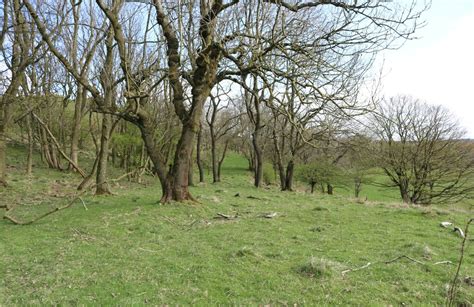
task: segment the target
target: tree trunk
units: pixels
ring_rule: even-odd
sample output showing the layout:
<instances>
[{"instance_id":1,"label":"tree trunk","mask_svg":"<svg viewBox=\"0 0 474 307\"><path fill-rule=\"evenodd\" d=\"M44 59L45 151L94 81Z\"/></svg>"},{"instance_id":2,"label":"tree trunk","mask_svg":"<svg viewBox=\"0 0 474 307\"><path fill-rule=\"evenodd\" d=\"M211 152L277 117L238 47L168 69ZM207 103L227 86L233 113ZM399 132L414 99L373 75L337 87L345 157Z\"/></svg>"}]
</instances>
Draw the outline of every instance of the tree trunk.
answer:
<instances>
[{"instance_id":1,"label":"tree trunk","mask_svg":"<svg viewBox=\"0 0 474 307\"><path fill-rule=\"evenodd\" d=\"M199 172L199 182L204 182L204 169L202 163L201 156L202 136L202 125L201 123L197 137L196 154L196 160Z\"/></svg>"},{"instance_id":2,"label":"tree trunk","mask_svg":"<svg viewBox=\"0 0 474 307\"><path fill-rule=\"evenodd\" d=\"M257 129L252 135L252 142L255 155L255 163L254 168L255 166L254 175L254 186L258 188L259 187L261 186L261 182L263 173L263 161L262 152L260 147L258 143L258 136L259 132Z\"/></svg>"},{"instance_id":3,"label":"tree trunk","mask_svg":"<svg viewBox=\"0 0 474 307\"><path fill-rule=\"evenodd\" d=\"M288 191L292 191L293 180L294 174L294 164L293 160L290 160L287 165L286 172L285 181L284 190Z\"/></svg>"},{"instance_id":4,"label":"tree trunk","mask_svg":"<svg viewBox=\"0 0 474 307\"><path fill-rule=\"evenodd\" d=\"M97 169L96 186L96 190L95 195L111 194L107 180L107 168L108 158L109 144L110 130L111 116L107 114L103 114L102 119L101 137L100 146Z\"/></svg>"},{"instance_id":5,"label":"tree trunk","mask_svg":"<svg viewBox=\"0 0 474 307\"><path fill-rule=\"evenodd\" d=\"M32 124L32 117L30 113L26 117L27 132L28 140L28 151L26 167L26 172L28 176L31 176L32 172L33 160L33 156L34 142Z\"/></svg>"},{"instance_id":6,"label":"tree trunk","mask_svg":"<svg viewBox=\"0 0 474 307\"><path fill-rule=\"evenodd\" d=\"M222 155L219 161L218 160L217 171L217 177L219 183L221 180L221 171L222 165L224 161L226 154L228 146L229 141L227 140L225 143L224 149L223 150Z\"/></svg>"},{"instance_id":7,"label":"tree trunk","mask_svg":"<svg viewBox=\"0 0 474 307\"><path fill-rule=\"evenodd\" d=\"M173 200L175 201L194 200L189 191L188 181L189 171L189 163L191 156L194 138L196 137L197 129L193 127L192 122L191 124L183 125L183 127L180 139L177 145L174 162L167 176L167 183L164 188L165 192L160 201L162 203L166 203Z\"/></svg>"},{"instance_id":8,"label":"tree trunk","mask_svg":"<svg viewBox=\"0 0 474 307\"><path fill-rule=\"evenodd\" d=\"M194 186L193 167L193 159L191 158L189 160L188 180L188 185L190 186ZM193 149L191 152L191 156L193 155Z\"/></svg>"},{"instance_id":9,"label":"tree trunk","mask_svg":"<svg viewBox=\"0 0 474 307\"><path fill-rule=\"evenodd\" d=\"M210 130L211 146L211 161L212 167L213 183L215 183L219 181L218 177L217 166L216 139L215 140L214 128L213 124L210 124L209 126Z\"/></svg>"},{"instance_id":10,"label":"tree trunk","mask_svg":"<svg viewBox=\"0 0 474 307\"><path fill-rule=\"evenodd\" d=\"M314 192L314 188L316 184L316 182L312 182L310 183L311 189L311 194L315 193Z\"/></svg>"},{"instance_id":11,"label":"tree trunk","mask_svg":"<svg viewBox=\"0 0 474 307\"><path fill-rule=\"evenodd\" d=\"M327 185L327 194L329 195L333 195L333 187L329 182Z\"/></svg>"},{"instance_id":12,"label":"tree trunk","mask_svg":"<svg viewBox=\"0 0 474 307\"><path fill-rule=\"evenodd\" d=\"M0 186L7 186L6 175L6 139L5 130L4 119L4 115L2 111L3 104L4 103L0 102Z\"/></svg>"},{"instance_id":13,"label":"tree trunk","mask_svg":"<svg viewBox=\"0 0 474 307\"><path fill-rule=\"evenodd\" d=\"M78 86L77 97L76 95L74 113L72 128L71 138L70 157L75 164L79 166L78 160L79 142L81 134L81 125L83 104L86 97L83 97L88 93L81 87L83 86ZM69 168L73 170L75 169L70 164Z\"/></svg>"},{"instance_id":14,"label":"tree trunk","mask_svg":"<svg viewBox=\"0 0 474 307\"><path fill-rule=\"evenodd\" d=\"M280 149L276 132L276 128L274 126L273 133L273 141L275 151L276 163L277 168L280 181L280 187L282 191L286 191L286 178L285 171L283 165Z\"/></svg>"},{"instance_id":15,"label":"tree trunk","mask_svg":"<svg viewBox=\"0 0 474 307\"><path fill-rule=\"evenodd\" d=\"M362 184L360 178L356 178L354 181L354 194L356 198L358 198L361 190L361 186Z\"/></svg>"},{"instance_id":16,"label":"tree trunk","mask_svg":"<svg viewBox=\"0 0 474 307\"><path fill-rule=\"evenodd\" d=\"M96 152L96 158L94 161L94 163L91 171L89 175L84 178L77 188L79 191L83 190L89 187L92 182L94 177L96 177L98 165L99 157L99 152Z\"/></svg>"},{"instance_id":17,"label":"tree trunk","mask_svg":"<svg viewBox=\"0 0 474 307\"><path fill-rule=\"evenodd\" d=\"M157 175L160 181L161 186L162 190L162 195L165 195L169 189L168 187L169 185L168 179L166 173L166 163L167 161L163 159L158 148L155 143L155 139L154 137L155 133L154 129L154 125L149 118L143 114L139 120L138 126L141 132L142 138L144 142L147 153L151 160L153 165L153 173Z\"/></svg>"},{"instance_id":18,"label":"tree trunk","mask_svg":"<svg viewBox=\"0 0 474 307\"><path fill-rule=\"evenodd\" d=\"M400 193L402 199L405 204L410 204L411 202L411 200L408 189L408 180L404 178L402 178L399 183L399 187Z\"/></svg>"}]
</instances>

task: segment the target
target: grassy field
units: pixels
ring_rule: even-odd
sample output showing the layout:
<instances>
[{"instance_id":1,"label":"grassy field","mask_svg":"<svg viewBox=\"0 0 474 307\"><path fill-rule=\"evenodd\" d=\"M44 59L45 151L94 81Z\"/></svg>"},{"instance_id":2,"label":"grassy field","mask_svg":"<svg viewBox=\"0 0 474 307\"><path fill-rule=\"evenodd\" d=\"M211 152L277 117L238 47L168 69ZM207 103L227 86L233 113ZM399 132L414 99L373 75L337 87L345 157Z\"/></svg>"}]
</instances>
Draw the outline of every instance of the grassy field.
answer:
<instances>
[{"instance_id":1,"label":"grassy field","mask_svg":"<svg viewBox=\"0 0 474 307\"><path fill-rule=\"evenodd\" d=\"M79 201L73 206L27 226L15 226L4 219L0 223L0 305L52 304L71 305L81 304L122 305L141 304L204 305L230 304L315 305L441 305L445 302L447 287L455 271L455 264L434 264L441 261L457 262L461 240L456 234L439 226L440 221L451 221L461 226L473 215L473 203L425 208L404 206L395 199L396 193L367 186L361 196L368 196L369 202L359 202L349 197L350 191L336 188L336 196L297 192L280 192L276 186L258 190L252 187L245 161L237 155L230 155L224 166L222 183L198 185L191 190L200 203L158 205L160 189L157 183L150 179L142 185L122 182L113 186L114 196L100 197L84 196L85 206ZM65 205L79 180L78 175L53 171L37 166L33 178L25 178L23 168L23 158L19 149L10 149L9 171L11 187L0 191L0 201L19 205L9 213L20 219L28 219L55 206ZM474 300L474 287L463 281L465 277L474 275L474 254L473 239L468 239L457 302L473 304ZM361 267L370 262L370 267L342 274L344 270ZM390 263L384 262L403 255L410 257L418 262L403 258ZM216 218L218 213L238 217L231 219ZM277 213L274 218L264 218L268 213Z\"/></svg>"}]
</instances>

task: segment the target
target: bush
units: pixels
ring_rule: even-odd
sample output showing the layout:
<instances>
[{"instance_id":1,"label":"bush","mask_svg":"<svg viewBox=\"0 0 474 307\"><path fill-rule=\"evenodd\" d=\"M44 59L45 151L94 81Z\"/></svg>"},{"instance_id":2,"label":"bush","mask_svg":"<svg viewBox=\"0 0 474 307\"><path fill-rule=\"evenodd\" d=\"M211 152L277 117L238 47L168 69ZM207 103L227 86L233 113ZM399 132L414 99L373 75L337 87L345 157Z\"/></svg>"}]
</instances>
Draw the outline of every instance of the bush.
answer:
<instances>
[{"instance_id":1,"label":"bush","mask_svg":"<svg viewBox=\"0 0 474 307\"><path fill-rule=\"evenodd\" d=\"M264 184L269 185L273 184L274 183L276 179L275 172L273 166L269 163L264 163L263 166L263 172L262 177Z\"/></svg>"}]
</instances>

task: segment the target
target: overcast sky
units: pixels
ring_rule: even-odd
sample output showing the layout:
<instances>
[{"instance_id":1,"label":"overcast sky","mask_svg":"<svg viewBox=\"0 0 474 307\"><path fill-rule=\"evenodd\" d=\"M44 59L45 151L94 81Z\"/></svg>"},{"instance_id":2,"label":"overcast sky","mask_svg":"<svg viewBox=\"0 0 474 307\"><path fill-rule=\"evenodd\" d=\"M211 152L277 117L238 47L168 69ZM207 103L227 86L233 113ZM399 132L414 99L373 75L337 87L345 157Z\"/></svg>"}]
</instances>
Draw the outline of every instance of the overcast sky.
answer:
<instances>
[{"instance_id":1,"label":"overcast sky","mask_svg":"<svg viewBox=\"0 0 474 307\"><path fill-rule=\"evenodd\" d=\"M432 0L431 9L423 15L427 25L416 33L419 40L409 41L400 49L393 51L387 51L383 53L384 65L383 93L387 95L408 94L432 104L441 104L447 106L459 119L461 123L468 131L468 137L474 138L474 4L474 0Z\"/></svg>"}]
</instances>

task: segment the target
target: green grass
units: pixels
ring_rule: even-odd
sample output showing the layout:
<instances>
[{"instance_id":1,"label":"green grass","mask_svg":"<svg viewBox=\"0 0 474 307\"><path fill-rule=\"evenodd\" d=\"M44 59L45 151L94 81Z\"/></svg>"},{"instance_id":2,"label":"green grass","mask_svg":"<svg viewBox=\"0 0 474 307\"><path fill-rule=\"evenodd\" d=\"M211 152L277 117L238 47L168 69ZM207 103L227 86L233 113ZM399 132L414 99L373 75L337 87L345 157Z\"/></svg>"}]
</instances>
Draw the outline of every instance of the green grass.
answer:
<instances>
[{"instance_id":1,"label":"green grass","mask_svg":"<svg viewBox=\"0 0 474 307\"><path fill-rule=\"evenodd\" d=\"M15 226L4 219L0 223L0 305L52 304L71 305L191 304L200 305L236 304L241 305L271 304L276 305L304 304L311 305L381 305L408 304L413 305L444 304L447 286L455 270L455 265L433 265L439 261L457 261L461 239L448 230L438 226L440 221L450 221L463 226L473 212L469 204L458 207L409 208L397 202L384 201L383 195L377 200L377 188L371 189L374 200L361 204L341 193L333 196L300 192L283 193L275 187L259 189L252 188L250 175L245 171L246 162L233 153L225 162L222 182L218 184L201 184L191 189L201 204L177 204L159 205L160 187L150 178L145 185L125 183L111 187L116 195L104 197L85 196L86 210L79 200L75 205L28 226ZM10 187L0 191L0 200L21 204L11 213L20 218L28 219L51 207L65 204L79 180L78 175L37 167L33 178L24 178L20 149L11 149ZM470 238L461 272L461 278L474 275L474 251ZM458 302L474 302L474 288L462 282ZM388 264L382 262L404 254L427 264L421 265L404 259ZM367 268L342 275L343 270L364 266L368 262L375 263ZM216 219L217 213L239 216L235 220ZM278 215L270 220L261 216L275 211Z\"/></svg>"}]
</instances>

